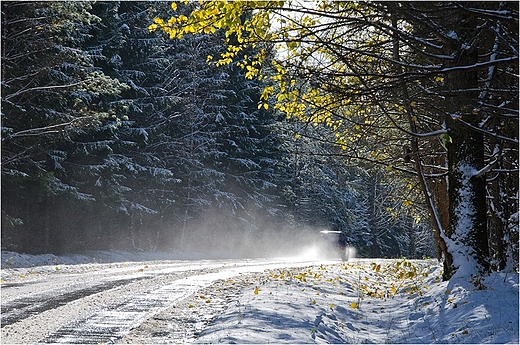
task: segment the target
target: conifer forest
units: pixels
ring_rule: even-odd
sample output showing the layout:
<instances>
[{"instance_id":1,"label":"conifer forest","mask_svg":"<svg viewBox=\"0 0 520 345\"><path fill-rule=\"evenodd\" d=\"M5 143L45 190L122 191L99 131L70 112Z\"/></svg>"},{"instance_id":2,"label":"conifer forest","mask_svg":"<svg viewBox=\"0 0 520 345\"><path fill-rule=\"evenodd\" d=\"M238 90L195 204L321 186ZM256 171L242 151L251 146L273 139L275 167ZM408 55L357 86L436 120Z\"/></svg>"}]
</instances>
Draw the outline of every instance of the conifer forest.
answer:
<instances>
[{"instance_id":1,"label":"conifer forest","mask_svg":"<svg viewBox=\"0 0 520 345\"><path fill-rule=\"evenodd\" d=\"M445 279L468 262L480 272L518 266L518 107L518 2L338 2L326 0L312 2L292 1L29 1L1 1L1 101L1 249L25 253L74 253L91 250L163 251L213 247L255 256L305 245L319 229L341 230L362 257L438 257L444 261Z\"/></svg>"}]
</instances>

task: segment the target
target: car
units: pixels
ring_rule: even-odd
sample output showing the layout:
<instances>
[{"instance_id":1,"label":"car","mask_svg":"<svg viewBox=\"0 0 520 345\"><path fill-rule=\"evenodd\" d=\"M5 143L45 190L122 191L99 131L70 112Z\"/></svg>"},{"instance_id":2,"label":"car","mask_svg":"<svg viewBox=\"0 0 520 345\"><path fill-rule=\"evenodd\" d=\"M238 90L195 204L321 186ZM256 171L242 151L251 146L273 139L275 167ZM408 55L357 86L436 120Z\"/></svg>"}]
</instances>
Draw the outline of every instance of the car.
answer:
<instances>
[{"instance_id":1,"label":"car","mask_svg":"<svg viewBox=\"0 0 520 345\"><path fill-rule=\"evenodd\" d=\"M349 255L348 240L346 235L344 232L335 230L321 230L320 233L320 238L321 242L320 245L324 250L327 256L339 257L344 261L348 261Z\"/></svg>"}]
</instances>

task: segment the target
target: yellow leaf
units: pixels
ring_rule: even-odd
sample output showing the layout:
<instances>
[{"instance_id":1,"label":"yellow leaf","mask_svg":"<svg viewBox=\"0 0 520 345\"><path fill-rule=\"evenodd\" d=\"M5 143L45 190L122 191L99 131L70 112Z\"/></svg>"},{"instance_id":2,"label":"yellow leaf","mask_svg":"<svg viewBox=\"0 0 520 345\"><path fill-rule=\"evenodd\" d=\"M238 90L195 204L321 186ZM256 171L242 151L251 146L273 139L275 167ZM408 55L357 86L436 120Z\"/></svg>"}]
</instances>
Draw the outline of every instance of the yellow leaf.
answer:
<instances>
[{"instance_id":1,"label":"yellow leaf","mask_svg":"<svg viewBox=\"0 0 520 345\"><path fill-rule=\"evenodd\" d=\"M183 36L182 35L181 33L180 35L177 29L171 29L168 31L170 39L172 39L176 37L177 37L177 35Z\"/></svg>"},{"instance_id":2,"label":"yellow leaf","mask_svg":"<svg viewBox=\"0 0 520 345\"><path fill-rule=\"evenodd\" d=\"M258 287L256 287L254 291L254 294L257 295L258 295L259 291L260 291L262 290Z\"/></svg>"},{"instance_id":3,"label":"yellow leaf","mask_svg":"<svg viewBox=\"0 0 520 345\"><path fill-rule=\"evenodd\" d=\"M177 9L177 3L173 2L172 1L171 7L173 10L174 11L178 10Z\"/></svg>"},{"instance_id":4,"label":"yellow leaf","mask_svg":"<svg viewBox=\"0 0 520 345\"><path fill-rule=\"evenodd\" d=\"M210 303L210 299L208 299L204 302L209 303Z\"/></svg>"},{"instance_id":5,"label":"yellow leaf","mask_svg":"<svg viewBox=\"0 0 520 345\"><path fill-rule=\"evenodd\" d=\"M160 26L164 26L165 24L164 20L161 18L157 17L155 18L154 18L153 22L159 25Z\"/></svg>"},{"instance_id":6,"label":"yellow leaf","mask_svg":"<svg viewBox=\"0 0 520 345\"><path fill-rule=\"evenodd\" d=\"M204 28L203 31L206 34L210 34L215 32L216 31L214 27L208 26Z\"/></svg>"},{"instance_id":7,"label":"yellow leaf","mask_svg":"<svg viewBox=\"0 0 520 345\"><path fill-rule=\"evenodd\" d=\"M352 302L350 305L350 308L355 309L357 309L357 303L356 302Z\"/></svg>"},{"instance_id":8,"label":"yellow leaf","mask_svg":"<svg viewBox=\"0 0 520 345\"><path fill-rule=\"evenodd\" d=\"M189 26L184 27L184 33L188 33L187 34L191 33L195 33L196 31L195 27L191 25Z\"/></svg>"}]
</instances>

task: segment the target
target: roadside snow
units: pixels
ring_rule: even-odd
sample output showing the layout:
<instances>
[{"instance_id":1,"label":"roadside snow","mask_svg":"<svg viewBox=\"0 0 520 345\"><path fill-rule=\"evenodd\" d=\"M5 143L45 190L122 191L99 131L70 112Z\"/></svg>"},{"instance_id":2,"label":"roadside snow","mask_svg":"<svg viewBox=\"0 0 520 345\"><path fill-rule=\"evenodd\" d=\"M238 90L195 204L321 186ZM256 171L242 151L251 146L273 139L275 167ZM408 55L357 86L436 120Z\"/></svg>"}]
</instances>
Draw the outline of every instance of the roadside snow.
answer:
<instances>
[{"instance_id":1,"label":"roadside snow","mask_svg":"<svg viewBox=\"0 0 520 345\"><path fill-rule=\"evenodd\" d=\"M197 343L401 343L505 343L518 344L518 273L494 274L484 280L471 283L463 280L440 282L440 268L434 262L414 262L409 266L396 268L396 261L385 261L376 265L368 261L359 261L354 263L314 266L303 269L271 270L241 282L244 288L240 295L228 303L226 310L200 334ZM224 286L235 283L230 279ZM401 279L402 272L405 276L413 278Z\"/></svg>"},{"instance_id":2,"label":"roadside snow","mask_svg":"<svg viewBox=\"0 0 520 345\"><path fill-rule=\"evenodd\" d=\"M121 251L92 251L81 254L58 255L50 254L30 255L7 251L1 251L1 269L16 268L25 268L42 266L70 265L100 263L112 263L132 261L132 262L141 261L166 260L197 260L208 259L204 253L194 252L136 252L136 253ZM212 258L228 257L221 253L217 253Z\"/></svg>"}]
</instances>

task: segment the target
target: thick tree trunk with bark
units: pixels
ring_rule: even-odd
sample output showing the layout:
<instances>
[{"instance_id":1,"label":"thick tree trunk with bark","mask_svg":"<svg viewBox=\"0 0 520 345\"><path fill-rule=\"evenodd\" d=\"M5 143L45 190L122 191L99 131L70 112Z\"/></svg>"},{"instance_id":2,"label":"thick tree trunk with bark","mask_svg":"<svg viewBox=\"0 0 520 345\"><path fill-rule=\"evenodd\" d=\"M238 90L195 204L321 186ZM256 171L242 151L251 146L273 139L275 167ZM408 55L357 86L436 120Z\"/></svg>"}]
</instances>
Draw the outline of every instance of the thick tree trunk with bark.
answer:
<instances>
[{"instance_id":1,"label":"thick tree trunk with bark","mask_svg":"<svg viewBox=\"0 0 520 345\"><path fill-rule=\"evenodd\" d=\"M459 31L454 34L454 42L447 53L454 57L450 66L454 70L446 74L447 97L446 102L446 123L449 137L446 141L448 152L448 178L449 214L450 226L447 230L447 236L452 240L450 250L454 257L452 270L457 270L463 266L470 271L465 273L483 272L489 269L487 230L486 184L485 175L479 176L478 171L484 167L484 139L482 133L469 129L468 124L478 128L480 119L475 102L478 97L478 79L477 68L469 66L475 66L478 61L478 52L474 43L478 36L472 17L461 11L460 15L451 17L457 19Z\"/></svg>"}]
</instances>

